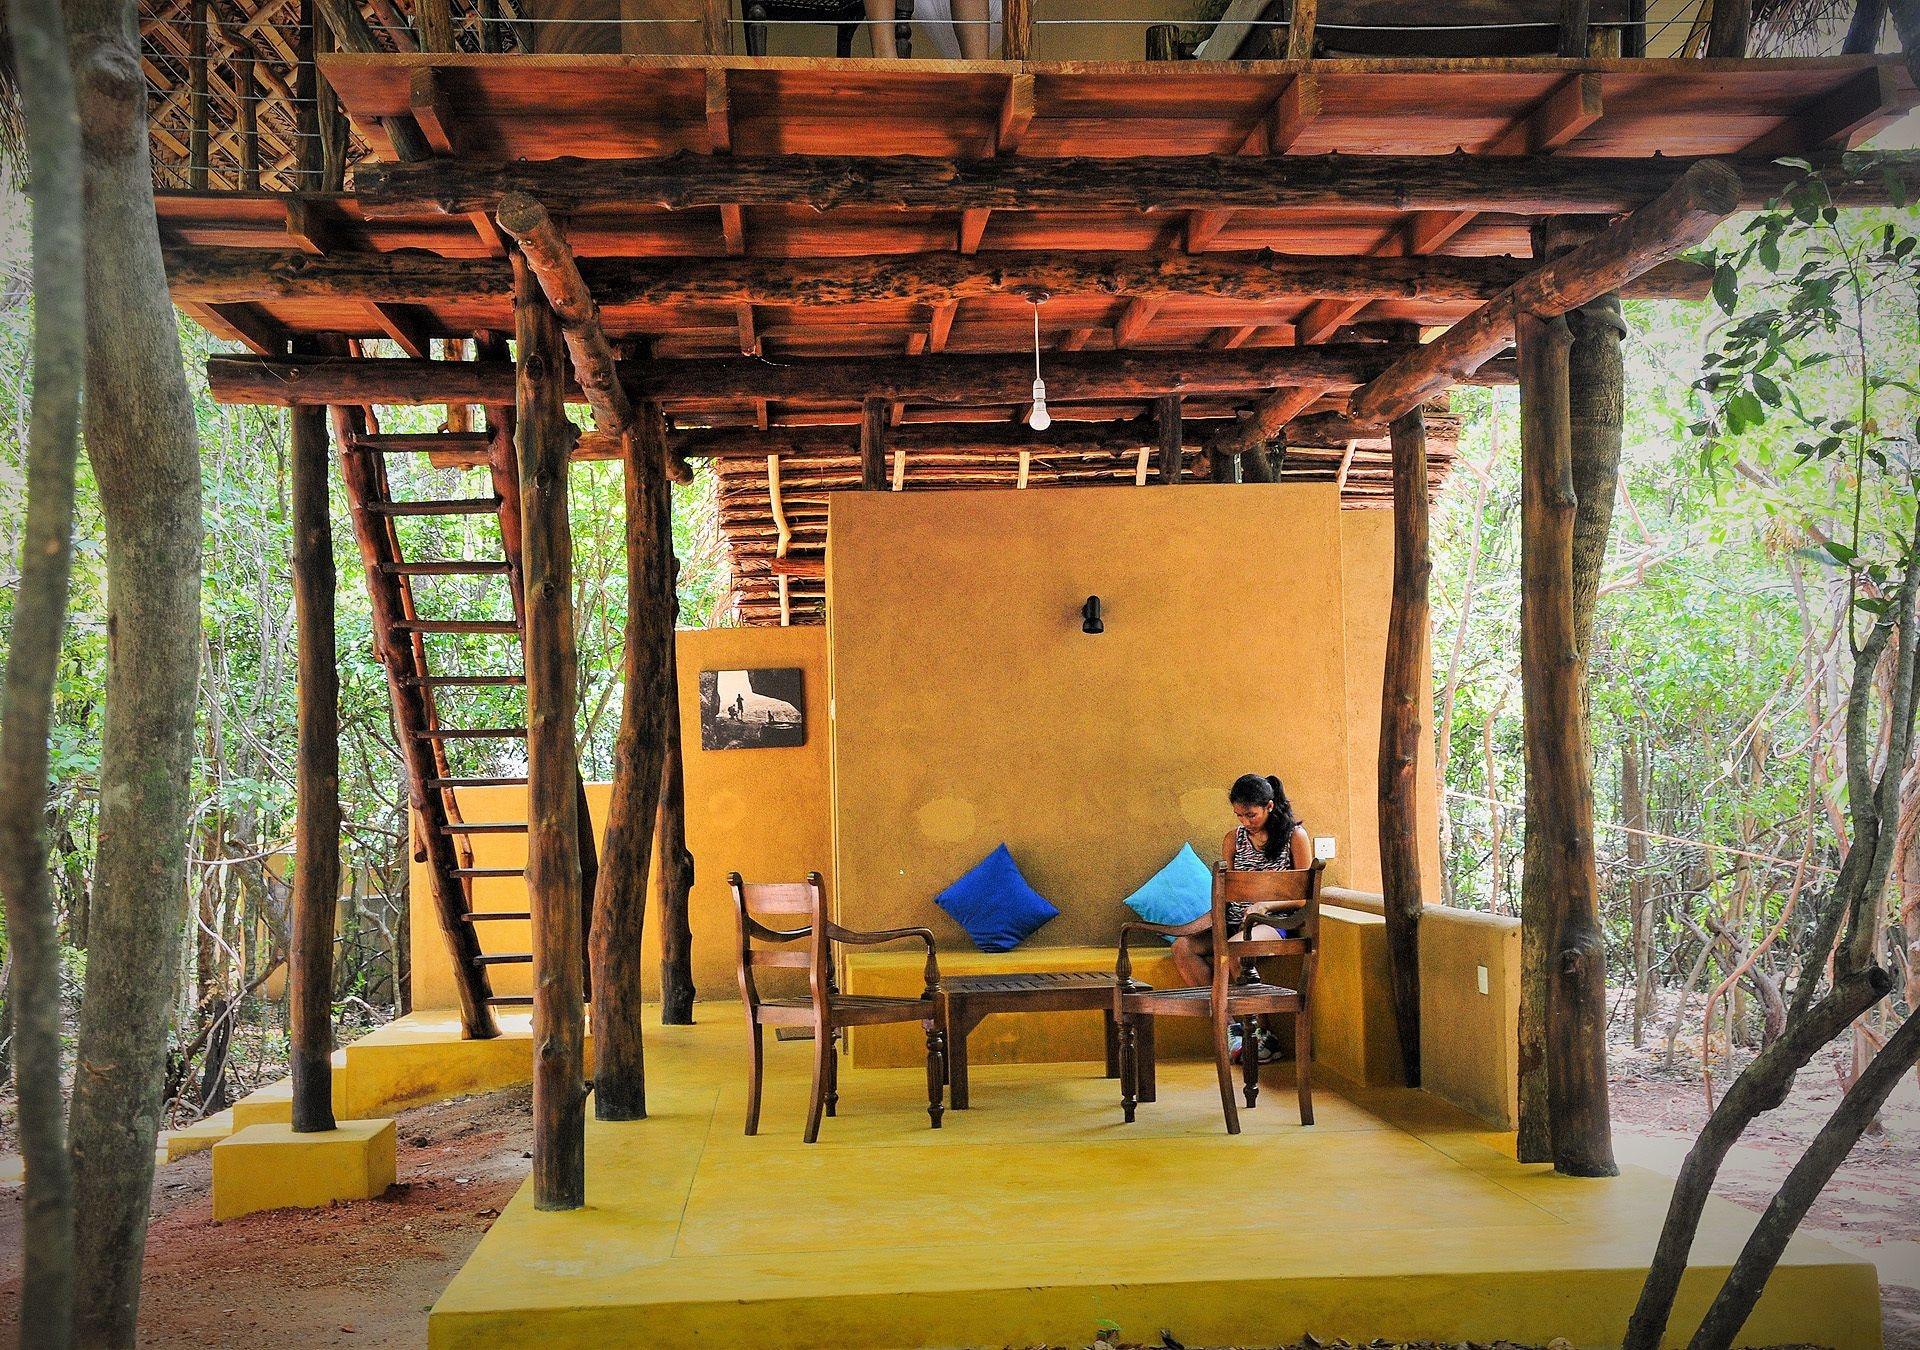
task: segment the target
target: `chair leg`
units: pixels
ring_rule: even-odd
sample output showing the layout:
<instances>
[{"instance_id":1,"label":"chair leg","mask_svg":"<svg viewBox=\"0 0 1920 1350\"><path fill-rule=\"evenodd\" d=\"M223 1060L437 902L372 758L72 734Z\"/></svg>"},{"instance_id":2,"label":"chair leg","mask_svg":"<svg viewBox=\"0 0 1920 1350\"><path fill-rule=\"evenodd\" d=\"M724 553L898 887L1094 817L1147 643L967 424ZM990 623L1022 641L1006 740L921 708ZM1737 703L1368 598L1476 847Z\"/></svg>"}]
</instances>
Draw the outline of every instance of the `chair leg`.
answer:
<instances>
[{"instance_id":1,"label":"chair leg","mask_svg":"<svg viewBox=\"0 0 1920 1350\"><path fill-rule=\"evenodd\" d=\"M828 1067L825 1115L830 1118L837 1116L838 1088L838 1071L840 1059L839 1038L837 1033L828 1035Z\"/></svg>"},{"instance_id":2,"label":"chair leg","mask_svg":"<svg viewBox=\"0 0 1920 1350\"><path fill-rule=\"evenodd\" d=\"M1139 1019L1135 1044L1135 1081L1138 1100L1143 1103L1157 1102L1157 1067L1156 1022L1151 1016Z\"/></svg>"},{"instance_id":3,"label":"chair leg","mask_svg":"<svg viewBox=\"0 0 1920 1350\"><path fill-rule=\"evenodd\" d=\"M1242 1040L1242 1068L1243 1090L1246 1107L1252 1109L1256 1108L1260 1079L1260 1061L1259 1057L1261 1024L1257 1017L1245 1017L1240 1020Z\"/></svg>"},{"instance_id":4,"label":"chair leg","mask_svg":"<svg viewBox=\"0 0 1920 1350\"><path fill-rule=\"evenodd\" d=\"M1119 1052L1116 1023L1114 1013L1109 1009L1103 1015L1104 1050L1105 1054L1105 1076L1111 1079L1119 1077L1120 1069L1118 1056Z\"/></svg>"},{"instance_id":5,"label":"chair leg","mask_svg":"<svg viewBox=\"0 0 1920 1350\"><path fill-rule=\"evenodd\" d=\"M1139 1054L1138 1044L1140 1019L1134 1015L1127 1015L1121 1018L1117 1031L1119 1043L1118 1050L1121 1087L1121 1100L1124 1122L1134 1123L1138 1102Z\"/></svg>"},{"instance_id":6,"label":"chair leg","mask_svg":"<svg viewBox=\"0 0 1920 1350\"><path fill-rule=\"evenodd\" d=\"M1228 1135L1237 1135L1240 1131L1237 1104L1235 1095L1227 1032L1228 1021L1223 1017L1218 1017L1213 1022L1215 1055L1218 1083Z\"/></svg>"},{"instance_id":7,"label":"chair leg","mask_svg":"<svg viewBox=\"0 0 1920 1350\"><path fill-rule=\"evenodd\" d=\"M747 1136L757 1135L760 1112L764 1054L763 1047L763 1027L749 1015L750 1060L749 1077L749 1096L745 1132Z\"/></svg>"},{"instance_id":8,"label":"chair leg","mask_svg":"<svg viewBox=\"0 0 1920 1350\"><path fill-rule=\"evenodd\" d=\"M1303 1006L1295 1015L1295 1038L1296 1042L1295 1069L1299 1100L1301 1124L1310 1127L1314 1122L1311 1086L1311 1024L1308 1010Z\"/></svg>"},{"instance_id":9,"label":"chair leg","mask_svg":"<svg viewBox=\"0 0 1920 1350\"><path fill-rule=\"evenodd\" d=\"M821 1121L829 1086L829 1076L831 1072L832 1036L830 1027L816 1026L814 1042L815 1050L813 1079L804 1142L811 1144L817 1142Z\"/></svg>"},{"instance_id":10,"label":"chair leg","mask_svg":"<svg viewBox=\"0 0 1920 1350\"><path fill-rule=\"evenodd\" d=\"M943 1097L948 1069L946 1061L946 1035L942 1024L938 1020L930 1019L925 1022L927 1045L927 1076L931 1129L941 1128L944 1111Z\"/></svg>"}]
</instances>

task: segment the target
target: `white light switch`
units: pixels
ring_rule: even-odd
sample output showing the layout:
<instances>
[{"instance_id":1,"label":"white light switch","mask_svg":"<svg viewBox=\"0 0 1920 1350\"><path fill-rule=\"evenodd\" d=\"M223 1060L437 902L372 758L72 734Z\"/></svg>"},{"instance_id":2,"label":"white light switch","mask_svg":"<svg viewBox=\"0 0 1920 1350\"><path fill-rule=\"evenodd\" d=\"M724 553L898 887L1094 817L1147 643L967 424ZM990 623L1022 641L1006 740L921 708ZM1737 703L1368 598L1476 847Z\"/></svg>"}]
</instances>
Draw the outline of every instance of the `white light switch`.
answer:
<instances>
[{"instance_id":1,"label":"white light switch","mask_svg":"<svg viewBox=\"0 0 1920 1350\"><path fill-rule=\"evenodd\" d=\"M1477 982L1478 992L1482 995L1489 995L1489 970L1485 965L1477 965Z\"/></svg>"},{"instance_id":2,"label":"white light switch","mask_svg":"<svg viewBox=\"0 0 1920 1350\"><path fill-rule=\"evenodd\" d=\"M1313 850L1315 859L1321 861L1332 861L1336 856L1336 842L1334 837L1324 836L1318 836L1313 838Z\"/></svg>"}]
</instances>

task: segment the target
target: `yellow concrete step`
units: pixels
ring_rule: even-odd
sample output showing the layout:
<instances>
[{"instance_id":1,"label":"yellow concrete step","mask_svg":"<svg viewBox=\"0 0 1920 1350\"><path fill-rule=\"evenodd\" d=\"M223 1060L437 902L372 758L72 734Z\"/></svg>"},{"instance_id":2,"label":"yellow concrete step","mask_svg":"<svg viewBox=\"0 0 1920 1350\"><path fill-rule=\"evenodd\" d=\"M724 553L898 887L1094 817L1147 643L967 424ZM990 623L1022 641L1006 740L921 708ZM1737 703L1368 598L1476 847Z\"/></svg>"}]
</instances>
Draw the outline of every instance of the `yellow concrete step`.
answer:
<instances>
[{"instance_id":1,"label":"yellow concrete step","mask_svg":"<svg viewBox=\"0 0 1920 1350\"><path fill-rule=\"evenodd\" d=\"M165 1162L169 1162L210 1148L216 1143L230 1136L235 1130L233 1109L229 1108L180 1129L162 1131L158 1138L158 1150Z\"/></svg>"}]
</instances>

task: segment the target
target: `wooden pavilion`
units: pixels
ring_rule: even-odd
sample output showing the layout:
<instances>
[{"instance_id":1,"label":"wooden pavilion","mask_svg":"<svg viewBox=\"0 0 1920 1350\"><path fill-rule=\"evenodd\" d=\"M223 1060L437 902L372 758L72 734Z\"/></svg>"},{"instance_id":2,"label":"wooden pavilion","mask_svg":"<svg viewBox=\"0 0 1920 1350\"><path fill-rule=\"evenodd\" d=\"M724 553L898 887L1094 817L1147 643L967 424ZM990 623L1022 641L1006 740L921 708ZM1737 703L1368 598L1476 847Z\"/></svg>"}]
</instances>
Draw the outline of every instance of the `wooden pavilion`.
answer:
<instances>
[{"instance_id":1,"label":"wooden pavilion","mask_svg":"<svg viewBox=\"0 0 1920 1350\"><path fill-rule=\"evenodd\" d=\"M1703 296L1708 277L1678 257L1732 212L1764 205L1811 165L1835 203L1873 203L1920 186L1913 159L1844 153L1917 102L1899 59L1743 60L1745 5L1716 7L1708 58L1643 58L1571 3L1551 33L1561 56L1323 58L1308 0L1294 0L1285 60L1031 62L1033 13L1009 2L1003 62L903 62L731 56L733 23L710 9L703 56L535 55L537 19L482 0L475 41L444 0L326 0L229 15L225 0L190 0L151 19L160 225L176 301L213 332L248 349L209 363L215 398L293 408L297 587L302 610L301 821L327 821L334 729L326 464L344 474L407 759L408 786L471 1038L494 1034L493 967L533 965L537 1204L565 1210L584 1197L583 1007L590 975L598 1043L593 1096L603 1120L644 1116L638 937L657 802L676 867L669 479L714 464L743 622L818 619L830 492L1298 480L1336 482L1346 504L1394 509L1397 545L1380 749L1381 854L1403 1050L1417 1079L1419 877L1412 856L1414 746L1427 617L1426 502L1452 456L1455 425L1436 401L1456 382L1520 383L1524 414L1530 824L1548 841L1527 939L1542 981L1530 1062L1538 1154L1573 1172L1610 1169L1581 649L1571 557L1575 432L1601 392L1570 380L1566 314L1622 296ZM631 588L625 698L611 822L596 860L575 762L567 464L589 456L624 461ZM303 832L295 958L295 1129L327 1130L328 837ZM531 952L491 950L471 901L474 834L526 830ZM448 742L526 737L526 821L462 820ZM500 559L403 557L395 521L423 514L498 518ZM418 453L491 470L492 492L472 500L400 500L389 489L387 457ZM509 578L512 619L432 615L415 604L419 578L479 572ZM525 728L454 726L437 700L450 686L524 682ZM518 635L523 668L453 675L432 662L434 634ZM383 433L378 408L445 407L442 432ZM587 404L593 429L576 432L566 402Z\"/></svg>"}]
</instances>

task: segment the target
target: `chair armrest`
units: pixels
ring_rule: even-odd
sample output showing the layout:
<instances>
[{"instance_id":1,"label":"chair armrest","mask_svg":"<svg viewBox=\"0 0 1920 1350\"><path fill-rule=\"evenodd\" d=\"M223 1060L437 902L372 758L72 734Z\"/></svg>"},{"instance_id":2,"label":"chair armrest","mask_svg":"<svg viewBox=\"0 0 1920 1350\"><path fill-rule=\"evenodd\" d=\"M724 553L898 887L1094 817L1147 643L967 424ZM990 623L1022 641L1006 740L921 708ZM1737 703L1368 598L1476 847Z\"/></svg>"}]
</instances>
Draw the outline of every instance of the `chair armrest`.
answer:
<instances>
[{"instance_id":1,"label":"chair armrest","mask_svg":"<svg viewBox=\"0 0 1920 1350\"><path fill-rule=\"evenodd\" d=\"M1242 938L1250 937L1252 929L1262 921L1274 915L1296 912L1307 908L1306 902L1298 900L1276 900L1250 903L1246 909L1238 931Z\"/></svg>"},{"instance_id":2,"label":"chair armrest","mask_svg":"<svg viewBox=\"0 0 1920 1350\"><path fill-rule=\"evenodd\" d=\"M1162 925L1140 920L1124 923L1119 930L1115 969L1116 984L1122 987L1132 984L1129 937L1136 932L1156 934L1165 937L1190 936L1209 931L1212 918L1208 915L1182 925Z\"/></svg>"},{"instance_id":3,"label":"chair armrest","mask_svg":"<svg viewBox=\"0 0 1920 1350\"><path fill-rule=\"evenodd\" d=\"M864 946L909 939L925 942L927 956L925 968L926 997L936 997L940 992L940 978L937 960L937 947L934 933L927 927L910 927L886 930L868 931L847 929L835 924L829 924L827 928L828 939L848 944Z\"/></svg>"}]
</instances>

